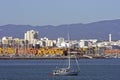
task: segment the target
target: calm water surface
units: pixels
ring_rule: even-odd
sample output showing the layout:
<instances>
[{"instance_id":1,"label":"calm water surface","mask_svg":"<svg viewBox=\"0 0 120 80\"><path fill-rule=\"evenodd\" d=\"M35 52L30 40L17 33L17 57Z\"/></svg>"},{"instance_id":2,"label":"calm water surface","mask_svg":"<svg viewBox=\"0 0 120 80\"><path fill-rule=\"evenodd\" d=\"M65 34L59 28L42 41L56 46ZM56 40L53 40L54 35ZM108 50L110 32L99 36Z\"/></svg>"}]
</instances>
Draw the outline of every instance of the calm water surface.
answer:
<instances>
[{"instance_id":1,"label":"calm water surface","mask_svg":"<svg viewBox=\"0 0 120 80\"><path fill-rule=\"evenodd\" d=\"M0 60L0 80L120 80L120 59L81 59L79 60L80 72L78 76L52 76L50 75L52 71L53 70L59 67L63 67L67 66L67 60ZM73 66L71 67L76 67L76 65L73 60L72 62Z\"/></svg>"}]
</instances>

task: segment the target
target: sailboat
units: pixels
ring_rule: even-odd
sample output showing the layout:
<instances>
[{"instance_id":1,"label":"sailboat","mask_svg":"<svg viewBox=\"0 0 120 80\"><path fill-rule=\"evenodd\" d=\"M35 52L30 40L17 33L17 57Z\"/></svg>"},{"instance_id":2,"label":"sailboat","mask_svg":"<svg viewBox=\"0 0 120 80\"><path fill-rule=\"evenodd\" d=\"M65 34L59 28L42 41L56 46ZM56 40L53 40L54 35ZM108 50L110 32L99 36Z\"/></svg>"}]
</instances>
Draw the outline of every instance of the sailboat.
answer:
<instances>
[{"instance_id":1,"label":"sailboat","mask_svg":"<svg viewBox=\"0 0 120 80\"><path fill-rule=\"evenodd\" d=\"M70 51L69 47L71 46L69 44L68 50L68 67L56 69L57 70L53 70L53 75L56 76L77 76L80 71L79 64L78 66L78 61L76 55L74 53L75 59L77 66L78 69L75 69L71 67L71 60ZM69 37L69 33L68 35L68 45L69 43L70 44Z\"/></svg>"}]
</instances>

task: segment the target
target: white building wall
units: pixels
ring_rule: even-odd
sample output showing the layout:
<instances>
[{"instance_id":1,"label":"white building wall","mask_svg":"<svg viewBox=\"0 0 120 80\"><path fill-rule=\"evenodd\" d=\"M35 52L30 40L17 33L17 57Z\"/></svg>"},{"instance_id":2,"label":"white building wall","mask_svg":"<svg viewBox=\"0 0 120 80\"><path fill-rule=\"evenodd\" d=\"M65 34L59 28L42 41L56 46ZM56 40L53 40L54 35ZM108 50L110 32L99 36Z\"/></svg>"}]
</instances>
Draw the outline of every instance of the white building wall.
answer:
<instances>
[{"instance_id":1,"label":"white building wall","mask_svg":"<svg viewBox=\"0 0 120 80\"><path fill-rule=\"evenodd\" d=\"M79 45L81 48L85 46L85 44L84 40L80 40Z\"/></svg>"}]
</instances>

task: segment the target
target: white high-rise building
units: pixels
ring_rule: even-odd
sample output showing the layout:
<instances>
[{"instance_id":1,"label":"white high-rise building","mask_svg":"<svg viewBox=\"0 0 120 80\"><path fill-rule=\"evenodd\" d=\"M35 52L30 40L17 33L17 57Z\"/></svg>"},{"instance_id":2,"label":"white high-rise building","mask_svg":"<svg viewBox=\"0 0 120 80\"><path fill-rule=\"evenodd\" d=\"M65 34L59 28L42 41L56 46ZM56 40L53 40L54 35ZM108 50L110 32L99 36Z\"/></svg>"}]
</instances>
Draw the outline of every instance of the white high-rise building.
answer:
<instances>
[{"instance_id":1,"label":"white high-rise building","mask_svg":"<svg viewBox=\"0 0 120 80\"><path fill-rule=\"evenodd\" d=\"M109 42L111 42L111 34L109 34Z\"/></svg>"},{"instance_id":2,"label":"white high-rise building","mask_svg":"<svg viewBox=\"0 0 120 80\"><path fill-rule=\"evenodd\" d=\"M63 47L64 44L65 46L65 42L63 37L61 37L57 39L57 47Z\"/></svg>"},{"instance_id":3,"label":"white high-rise building","mask_svg":"<svg viewBox=\"0 0 120 80\"><path fill-rule=\"evenodd\" d=\"M80 40L79 43L79 47L83 48L85 45L85 41L84 40Z\"/></svg>"},{"instance_id":4,"label":"white high-rise building","mask_svg":"<svg viewBox=\"0 0 120 80\"><path fill-rule=\"evenodd\" d=\"M36 39L38 39L38 31L30 30L31 31L27 31L24 35L24 39L29 41L31 45L32 44L33 44Z\"/></svg>"},{"instance_id":5,"label":"white high-rise building","mask_svg":"<svg viewBox=\"0 0 120 80\"><path fill-rule=\"evenodd\" d=\"M64 42L64 38L62 37L61 37L57 39L57 42L60 43Z\"/></svg>"}]
</instances>

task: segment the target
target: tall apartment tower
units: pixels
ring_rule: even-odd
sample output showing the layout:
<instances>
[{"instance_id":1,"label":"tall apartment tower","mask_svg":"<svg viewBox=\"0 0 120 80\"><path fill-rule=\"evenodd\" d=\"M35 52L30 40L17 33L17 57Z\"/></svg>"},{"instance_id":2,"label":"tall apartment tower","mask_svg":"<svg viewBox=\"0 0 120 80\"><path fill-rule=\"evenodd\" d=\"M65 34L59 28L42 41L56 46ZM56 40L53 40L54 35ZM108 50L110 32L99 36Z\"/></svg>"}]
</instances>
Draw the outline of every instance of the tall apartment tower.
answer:
<instances>
[{"instance_id":1,"label":"tall apartment tower","mask_svg":"<svg viewBox=\"0 0 120 80\"><path fill-rule=\"evenodd\" d=\"M111 42L111 34L109 34L109 42Z\"/></svg>"},{"instance_id":2,"label":"tall apartment tower","mask_svg":"<svg viewBox=\"0 0 120 80\"><path fill-rule=\"evenodd\" d=\"M32 44L34 41L34 40L38 39L38 31L30 30L31 31L27 31L24 35L24 39L27 40Z\"/></svg>"}]
</instances>

